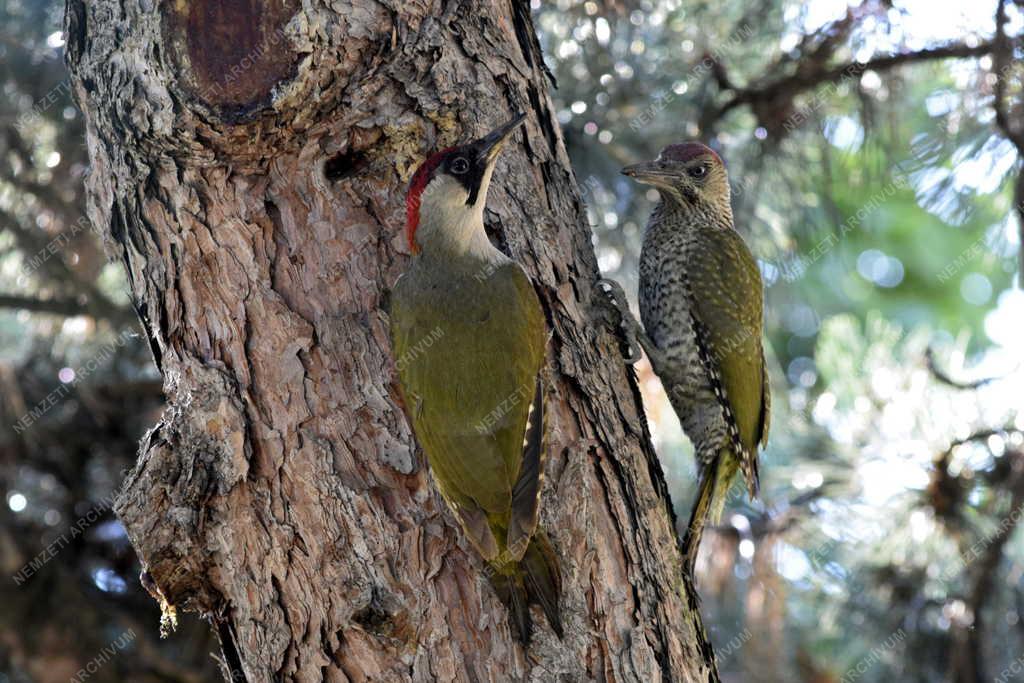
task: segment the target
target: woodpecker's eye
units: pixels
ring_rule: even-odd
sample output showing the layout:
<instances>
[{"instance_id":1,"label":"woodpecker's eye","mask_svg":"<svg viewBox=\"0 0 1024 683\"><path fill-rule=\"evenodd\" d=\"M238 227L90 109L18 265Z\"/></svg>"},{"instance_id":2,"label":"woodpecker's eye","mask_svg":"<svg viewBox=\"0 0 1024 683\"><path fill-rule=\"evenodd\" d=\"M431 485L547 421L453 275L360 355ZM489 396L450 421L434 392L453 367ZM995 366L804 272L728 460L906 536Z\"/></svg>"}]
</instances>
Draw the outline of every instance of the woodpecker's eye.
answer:
<instances>
[{"instance_id":1,"label":"woodpecker's eye","mask_svg":"<svg viewBox=\"0 0 1024 683\"><path fill-rule=\"evenodd\" d=\"M468 160L462 157L457 157L450 163L450 169L453 174L463 174L469 171L470 167Z\"/></svg>"},{"instance_id":2,"label":"woodpecker's eye","mask_svg":"<svg viewBox=\"0 0 1024 683\"><path fill-rule=\"evenodd\" d=\"M708 172L708 167L703 164L698 166L693 167L687 170L688 175L694 178L702 178L706 176Z\"/></svg>"}]
</instances>

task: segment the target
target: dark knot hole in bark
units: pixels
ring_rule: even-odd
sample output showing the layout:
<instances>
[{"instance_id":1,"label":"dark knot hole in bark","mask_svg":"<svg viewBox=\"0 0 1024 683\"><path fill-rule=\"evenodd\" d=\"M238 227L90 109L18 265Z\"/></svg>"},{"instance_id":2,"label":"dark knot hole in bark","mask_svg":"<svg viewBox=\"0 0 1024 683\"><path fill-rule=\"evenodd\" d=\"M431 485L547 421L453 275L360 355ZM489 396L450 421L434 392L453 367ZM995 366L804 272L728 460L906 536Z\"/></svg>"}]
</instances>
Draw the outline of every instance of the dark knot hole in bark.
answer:
<instances>
[{"instance_id":1,"label":"dark knot hole in bark","mask_svg":"<svg viewBox=\"0 0 1024 683\"><path fill-rule=\"evenodd\" d=\"M327 159L324 164L323 171L325 178L329 181L333 183L352 176L359 172L366 164L367 159L365 153L354 151L345 151L337 154Z\"/></svg>"},{"instance_id":2,"label":"dark knot hole in bark","mask_svg":"<svg viewBox=\"0 0 1024 683\"><path fill-rule=\"evenodd\" d=\"M390 629L391 615L379 604L373 603L352 614L352 621L358 624L366 631L379 634L388 632Z\"/></svg>"}]
</instances>

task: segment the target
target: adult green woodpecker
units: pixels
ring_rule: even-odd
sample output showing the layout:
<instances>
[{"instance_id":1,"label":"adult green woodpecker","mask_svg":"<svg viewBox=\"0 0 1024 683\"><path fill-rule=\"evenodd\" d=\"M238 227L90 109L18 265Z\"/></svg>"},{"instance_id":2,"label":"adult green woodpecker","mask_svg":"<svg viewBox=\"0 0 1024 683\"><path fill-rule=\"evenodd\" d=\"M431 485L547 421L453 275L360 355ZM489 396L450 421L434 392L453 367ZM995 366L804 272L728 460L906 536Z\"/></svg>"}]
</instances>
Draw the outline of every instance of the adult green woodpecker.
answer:
<instances>
[{"instance_id":1,"label":"adult green woodpecker","mask_svg":"<svg viewBox=\"0 0 1024 683\"><path fill-rule=\"evenodd\" d=\"M655 160L624 167L622 173L657 189L661 197L648 222L641 251L639 300L643 331L629 313L621 287L610 281L613 297L620 309L630 342L639 342L663 384L687 436L692 440L700 473L698 493L683 542L683 553L691 574L705 523L719 518L737 470L742 470L751 499L758 493L758 447L766 444L769 429L770 395L762 344L763 287L758 265L733 224L728 177L723 161L714 151L697 141L667 146Z\"/></svg>"},{"instance_id":2,"label":"adult green woodpecker","mask_svg":"<svg viewBox=\"0 0 1024 683\"><path fill-rule=\"evenodd\" d=\"M547 338L545 316L538 297L525 270L491 244L484 230L483 213L489 185L500 149L526 117L521 115L478 140L431 155L415 172L407 193L407 240L414 255L391 295L390 325L398 379L406 411L439 490L475 550L487 563L487 576L509 612L521 643L528 644L532 630L529 604L539 604L556 634L562 635L559 607L560 576L555 555L538 522L544 459L544 412L541 376Z\"/></svg>"}]
</instances>

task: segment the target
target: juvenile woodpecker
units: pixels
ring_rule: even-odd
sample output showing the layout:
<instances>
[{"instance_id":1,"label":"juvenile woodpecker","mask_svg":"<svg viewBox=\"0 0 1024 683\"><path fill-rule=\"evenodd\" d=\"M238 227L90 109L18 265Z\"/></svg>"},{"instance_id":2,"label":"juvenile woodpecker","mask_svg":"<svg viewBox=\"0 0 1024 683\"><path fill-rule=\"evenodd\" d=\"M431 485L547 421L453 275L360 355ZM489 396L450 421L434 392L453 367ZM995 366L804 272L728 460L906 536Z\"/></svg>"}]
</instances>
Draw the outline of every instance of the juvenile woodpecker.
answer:
<instances>
[{"instance_id":1,"label":"juvenile woodpecker","mask_svg":"<svg viewBox=\"0 0 1024 683\"><path fill-rule=\"evenodd\" d=\"M476 551L488 564L488 578L511 616L521 643L528 644L532 630L529 603L540 605L557 636L563 635L559 612L560 575L554 553L538 522L544 459L544 405L540 373L545 361L546 323L540 301L525 270L491 244L484 230L483 213L489 185L500 149L526 117L521 115L478 140L431 155L415 172L407 192L407 240L414 257L392 290L390 318L391 333L400 388L406 411L439 490Z\"/></svg>"},{"instance_id":2,"label":"juvenile woodpecker","mask_svg":"<svg viewBox=\"0 0 1024 683\"><path fill-rule=\"evenodd\" d=\"M713 150L695 141L667 146L655 160L624 167L622 173L657 189L661 197L648 222L641 251L639 299L643 331L632 317L619 284L604 279L621 311L630 344L640 343L662 383L688 437L692 440L700 474L699 488L683 543L684 556L691 574L705 523L718 520L737 470L742 470L751 499L758 495L758 447L766 444L769 429L770 393L762 345L763 287L758 265L733 224L728 177L723 161Z\"/></svg>"}]
</instances>

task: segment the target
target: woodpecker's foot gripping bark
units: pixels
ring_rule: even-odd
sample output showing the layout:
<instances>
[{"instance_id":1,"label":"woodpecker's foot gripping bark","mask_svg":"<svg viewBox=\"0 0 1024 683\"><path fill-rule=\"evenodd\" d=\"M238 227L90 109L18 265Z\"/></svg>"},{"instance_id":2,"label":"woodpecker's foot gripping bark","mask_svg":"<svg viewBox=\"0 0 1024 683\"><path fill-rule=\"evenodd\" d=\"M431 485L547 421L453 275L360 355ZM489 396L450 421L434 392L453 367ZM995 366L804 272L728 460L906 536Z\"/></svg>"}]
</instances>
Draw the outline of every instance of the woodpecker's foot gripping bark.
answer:
<instances>
[{"instance_id":1,"label":"woodpecker's foot gripping bark","mask_svg":"<svg viewBox=\"0 0 1024 683\"><path fill-rule=\"evenodd\" d=\"M629 308L628 301L623 289L619 283L611 279L601 278L596 281L594 287L601 295L601 302L614 311L610 323L620 328L623 332L627 346L624 360L629 364L634 364L642 358L641 345L641 339L644 334Z\"/></svg>"},{"instance_id":2,"label":"woodpecker's foot gripping bark","mask_svg":"<svg viewBox=\"0 0 1024 683\"><path fill-rule=\"evenodd\" d=\"M626 296L623 289L619 283L611 279L601 278L595 284L595 288L601 291L609 305L613 307L618 313L618 322L624 332L628 348L625 359L628 364L634 364L642 358L642 353L647 355L649 361L656 374L665 365L665 354L647 335L630 310ZM606 291L602 285L606 285L610 288Z\"/></svg>"}]
</instances>

